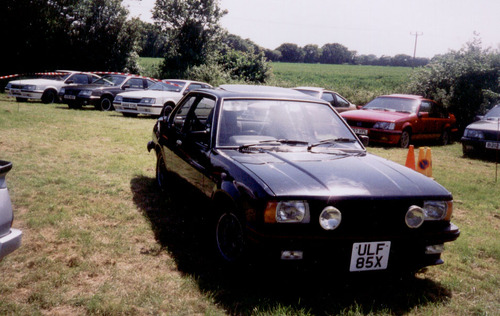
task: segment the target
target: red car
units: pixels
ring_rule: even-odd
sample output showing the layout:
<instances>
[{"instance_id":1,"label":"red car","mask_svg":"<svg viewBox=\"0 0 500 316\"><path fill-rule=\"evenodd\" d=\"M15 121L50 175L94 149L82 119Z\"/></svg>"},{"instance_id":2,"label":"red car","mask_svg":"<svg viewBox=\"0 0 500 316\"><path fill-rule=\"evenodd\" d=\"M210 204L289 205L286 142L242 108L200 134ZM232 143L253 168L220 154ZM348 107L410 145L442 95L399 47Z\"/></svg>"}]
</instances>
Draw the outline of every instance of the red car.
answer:
<instances>
[{"instance_id":1,"label":"red car","mask_svg":"<svg viewBox=\"0 0 500 316\"><path fill-rule=\"evenodd\" d=\"M394 145L398 145L403 148L407 148L413 140L438 140L443 145L448 144L452 139L452 135L458 132L456 125L456 120L453 114L448 113L446 109L438 105L435 101L414 95L391 94L377 97L358 110L340 113L357 135L367 135L371 142Z\"/></svg>"}]
</instances>

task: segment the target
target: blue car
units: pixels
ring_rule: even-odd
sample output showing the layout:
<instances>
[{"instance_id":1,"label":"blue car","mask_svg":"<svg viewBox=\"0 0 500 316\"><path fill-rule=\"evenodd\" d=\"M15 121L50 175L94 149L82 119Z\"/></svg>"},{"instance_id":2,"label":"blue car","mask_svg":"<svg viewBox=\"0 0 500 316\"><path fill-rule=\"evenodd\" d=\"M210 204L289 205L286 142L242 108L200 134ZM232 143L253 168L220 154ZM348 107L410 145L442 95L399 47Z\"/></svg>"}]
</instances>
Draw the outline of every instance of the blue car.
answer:
<instances>
[{"instance_id":1,"label":"blue car","mask_svg":"<svg viewBox=\"0 0 500 316\"><path fill-rule=\"evenodd\" d=\"M365 148L366 136L358 137L328 102L288 89L269 87L226 85L213 90L205 89L190 92L179 101L175 108L166 107L154 126L148 149L156 153L156 181L163 190L184 185L199 193L200 198L206 199L207 239L211 241L214 256L226 265L235 265L258 258L275 261L323 263L342 274L357 273L414 272L425 266L440 264L445 243L457 239L460 233L459 228L450 222L453 208L453 198L450 192L433 180L406 167L368 153Z\"/></svg>"}]
</instances>

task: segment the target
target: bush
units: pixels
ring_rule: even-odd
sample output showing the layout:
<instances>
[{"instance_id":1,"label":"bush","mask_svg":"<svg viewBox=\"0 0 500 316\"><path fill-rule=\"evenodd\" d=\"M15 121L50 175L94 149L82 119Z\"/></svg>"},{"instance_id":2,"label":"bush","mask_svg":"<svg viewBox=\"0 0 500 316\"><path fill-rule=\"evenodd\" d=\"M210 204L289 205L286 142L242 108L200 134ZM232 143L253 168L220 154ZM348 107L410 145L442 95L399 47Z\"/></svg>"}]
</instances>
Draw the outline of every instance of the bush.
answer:
<instances>
[{"instance_id":1,"label":"bush","mask_svg":"<svg viewBox=\"0 0 500 316\"><path fill-rule=\"evenodd\" d=\"M469 123L473 121L475 116L484 112L500 100L500 88L499 84L500 66L500 53L481 49L479 40L475 39L459 51L451 51L447 54L435 57L427 66L416 70L410 77L408 88L409 93L418 94L435 100L447 108L456 116L458 128L462 132Z\"/></svg>"}]
</instances>

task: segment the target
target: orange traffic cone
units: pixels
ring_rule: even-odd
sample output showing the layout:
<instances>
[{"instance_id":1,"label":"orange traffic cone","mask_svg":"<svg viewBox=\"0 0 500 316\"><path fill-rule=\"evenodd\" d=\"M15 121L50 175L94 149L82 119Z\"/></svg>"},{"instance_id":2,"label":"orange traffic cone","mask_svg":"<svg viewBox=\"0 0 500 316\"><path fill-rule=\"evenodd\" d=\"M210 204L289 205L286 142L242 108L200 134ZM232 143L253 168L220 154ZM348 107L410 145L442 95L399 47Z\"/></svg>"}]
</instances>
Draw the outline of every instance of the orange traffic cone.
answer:
<instances>
[{"instance_id":1,"label":"orange traffic cone","mask_svg":"<svg viewBox=\"0 0 500 316\"><path fill-rule=\"evenodd\" d=\"M419 153L416 170L424 175L428 176L432 176L431 165L432 164L431 159L431 155L430 148L426 147L422 148L423 147L419 148Z\"/></svg>"},{"instance_id":2,"label":"orange traffic cone","mask_svg":"<svg viewBox=\"0 0 500 316\"><path fill-rule=\"evenodd\" d=\"M425 158L428 162L428 165L426 174L428 177L432 177L432 159L431 148L427 148Z\"/></svg>"},{"instance_id":3,"label":"orange traffic cone","mask_svg":"<svg viewBox=\"0 0 500 316\"><path fill-rule=\"evenodd\" d=\"M409 148L406 160L405 166L413 170L415 170L415 158L414 149L414 145L409 145Z\"/></svg>"}]
</instances>

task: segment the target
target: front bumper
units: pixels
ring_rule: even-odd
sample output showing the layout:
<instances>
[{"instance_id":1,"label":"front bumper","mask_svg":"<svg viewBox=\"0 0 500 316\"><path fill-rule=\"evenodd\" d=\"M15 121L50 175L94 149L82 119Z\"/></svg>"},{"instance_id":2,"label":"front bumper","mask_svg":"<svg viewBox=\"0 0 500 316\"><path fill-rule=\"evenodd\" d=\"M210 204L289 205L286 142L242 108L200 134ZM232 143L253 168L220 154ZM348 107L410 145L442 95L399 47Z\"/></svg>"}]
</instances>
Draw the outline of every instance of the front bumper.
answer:
<instances>
[{"instance_id":1,"label":"front bumper","mask_svg":"<svg viewBox=\"0 0 500 316\"><path fill-rule=\"evenodd\" d=\"M123 113L141 114L158 116L160 115L162 110L162 106L160 105L147 105L123 103L118 103L114 102L113 105L116 111Z\"/></svg>"},{"instance_id":2,"label":"front bumper","mask_svg":"<svg viewBox=\"0 0 500 316\"><path fill-rule=\"evenodd\" d=\"M11 228L10 233L0 238L0 260L7 255L11 253L17 249L21 246L22 233L23 232L17 229Z\"/></svg>"},{"instance_id":3,"label":"front bumper","mask_svg":"<svg viewBox=\"0 0 500 316\"><path fill-rule=\"evenodd\" d=\"M359 234L344 236L329 237L325 235L321 236L286 236L259 232L249 227L247 234L252 251L272 260L291 260L295 259L310 263L320 263L347 273L350 271L354 243L391 242L387 268L379 271L416 271L426 266L442 264L441 253L432 253L426 252L428 246L439 245L456 240L460 234L458 227L451 223L446 227L437 231L427 231L417 234L402 235L396 234L381 234L376 236ZM283 252L296 254L298 258L283 258Z\"/></svg>"},{"instance_id":4,"label":"front bumper","mask_svg":"<svg viewBox=\"0 0 500 316\"><path fill-rule=\"evenodd\" d=\"M481 154L494 153L500 150L500 142L496 141L480 139L474 139L466 137L462 137L461 141L464 153L469 154Z\"/></svg>"},{"instance_id":5,"label":"front bumper","mask_svg":"<svg viewBox=\"0 0 500 316\"><path fill-rule=\"evenodd\" d=\"M28 91L20 89L10 89L9 92L9 96L18 98L27 99L34 99L41 100L43 93L43 91Z\"/></svg>"},{"instance_id":6,"label":"front bumper","mask_svg":"<svg viewBox=\"0 0 500 316\"><path fill-rule=\"evenodd\" d=\"M358 135L365 135L369 137L369 142L379 143L390 144L394 145L399 143L401 136L402 132L394 130L385 130L377 129L355 128L353 127L354 132Z\"/></svg>"}]
</instances>

